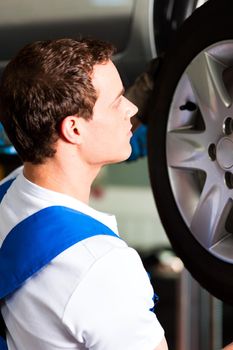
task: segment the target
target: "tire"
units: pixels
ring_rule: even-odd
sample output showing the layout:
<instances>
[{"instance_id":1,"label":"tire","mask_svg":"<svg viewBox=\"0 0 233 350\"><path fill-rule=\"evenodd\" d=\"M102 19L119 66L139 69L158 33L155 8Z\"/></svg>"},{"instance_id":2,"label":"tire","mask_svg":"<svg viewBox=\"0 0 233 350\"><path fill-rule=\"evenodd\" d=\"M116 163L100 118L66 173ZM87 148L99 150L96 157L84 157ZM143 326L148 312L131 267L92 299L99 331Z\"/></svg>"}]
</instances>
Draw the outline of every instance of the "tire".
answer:
<instances>
[{"instance_id":1,"label":"tire","mask_svg":"<svg viewBox=\"0 0 233 350\"><path fill-rule=\"evenodd\" d=\"M196 11L184 22L164 59L156 81L150 104L148 127L148 156L150 180L155 200L162 223L174 249L194 278L213 295L229 304L233 304L233 177L233 108L231 104L233 97L233 29L232 21L233 5L232 0L211 0Z\"/></svg>"},{"instance_id":2,"label":"tire","mask_svg":"<svg viewBox=\"0 0 233 350\"><path fill-rule=\"evenodd\" d=\"M197 5L198 0L161 0L159 1L154 1L154 30L156 46L156 50L158 55L166 51L174 35L177 30L188 16L193 12Z\"/></svg>"}]
</instances>

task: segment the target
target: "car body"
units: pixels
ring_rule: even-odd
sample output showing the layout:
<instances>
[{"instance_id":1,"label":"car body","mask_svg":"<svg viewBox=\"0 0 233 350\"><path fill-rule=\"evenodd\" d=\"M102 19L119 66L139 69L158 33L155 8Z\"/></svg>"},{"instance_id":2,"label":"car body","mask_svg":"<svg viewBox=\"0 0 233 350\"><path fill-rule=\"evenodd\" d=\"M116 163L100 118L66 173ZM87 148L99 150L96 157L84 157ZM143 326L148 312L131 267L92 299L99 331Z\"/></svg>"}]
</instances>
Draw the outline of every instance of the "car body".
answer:
<instances>
[{"instance_id":1,"label":"car body","mask_svg":"<svg viewBox=\"0 0 233 350\"><path fill-rule=\"evenodd\" d=\"M136 77L145 67L147 63L165 49L173 33L186 17L190 15L195 8L201 5L204 1L191 0L187 1L162 0L158 1L150 0L70 0L48 0L44 2L39 2L35 0L13 0L0 2L0 70L4 67L8 60L25 44L37 40L50 39L62 37L70 37L89 36L95 37L112 42L118 50L114 60L121 72L126 85L131 84Z\"/></svg>"}]
</instances>

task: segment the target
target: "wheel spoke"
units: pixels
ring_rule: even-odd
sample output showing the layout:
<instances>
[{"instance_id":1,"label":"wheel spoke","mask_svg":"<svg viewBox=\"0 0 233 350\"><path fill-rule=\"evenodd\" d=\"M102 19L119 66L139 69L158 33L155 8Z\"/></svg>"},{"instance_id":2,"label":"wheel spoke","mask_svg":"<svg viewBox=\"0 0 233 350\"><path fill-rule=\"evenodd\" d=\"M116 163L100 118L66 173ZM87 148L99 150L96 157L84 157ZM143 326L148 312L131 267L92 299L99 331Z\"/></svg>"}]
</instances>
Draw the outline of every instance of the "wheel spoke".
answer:
<instances>
[{"instance_id":1,"label":"wheel spoke","mask_svg":"<svg viewBox=\"0 0 233 350\"><path fill-rule=\"evenodd\" d=\"M232 205L227 193L223 187L217 184L209 183L208 177L204 187L197 207L192 219L190 229L192 233L195 237L205 248L209 249L215 244L221 240L227 233L225 229L225 224L230 211Z\"/></svg>"},{"instance_id":2,"label":"wheel spoke","mask_svg":"<svg viewBox=\"0 0 233 350\"><path fill-rule=\"evenodd\" d=\"M232 247L233 245L233 235L231 234L227 234L222 240L218 242L210 249L212 253L213 253L219 256L223 257L224 260L228 262L232 263L233 255Z\"/></svg>"},{"instance_id":3,"label":"wheel spoke","mask_svg":"<svg viewBox=\"0 0 233 350\"><path fill-rule=\"evenodd\" d=\"M224 64L218 61L212 56L206 52L202 52L201 54L196 57L187 69L187 74L193 89L193 92L196 98L198 106L201 111L206 125L212 122L216 122L219 117L220 112L230 107L232 102L224 84L222 75L223 71L226 67Z\"/></svg>"},{"instance_id":4,"label":"wheel spoke","mask_svg":"<svg viewBox=\"0 0 233 350\"><path fill-rule=\"evenodd\" d=\"M196 169L205 170L208 156L207 157L205 146L203 146L205 136L205 132L197 132L189 131L191 132L177 130L167 133L167 158L168 166L175 168L179 168Z\"/></svg>"}]
</instances>

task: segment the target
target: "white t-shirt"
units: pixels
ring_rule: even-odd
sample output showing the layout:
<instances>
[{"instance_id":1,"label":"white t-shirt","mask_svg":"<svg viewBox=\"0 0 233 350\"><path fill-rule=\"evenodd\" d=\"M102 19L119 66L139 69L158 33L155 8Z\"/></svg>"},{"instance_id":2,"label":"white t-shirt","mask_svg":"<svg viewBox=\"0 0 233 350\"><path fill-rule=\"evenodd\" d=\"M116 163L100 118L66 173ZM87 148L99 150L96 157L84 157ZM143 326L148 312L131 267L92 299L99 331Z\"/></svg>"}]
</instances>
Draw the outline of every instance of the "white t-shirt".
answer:
<instances>
[{"instance_id":1,"label":"white t-shirt","mask_svg":"<svg viewBox=\"0 0 233 350\"><path fill-rule=\"evenodd\" d=\"M91 237L73 245L55 258L44 268L30 278L12 295L6 299L2 309L2 313L8 329L7 340L9 350L56 350L60 349L121 350L154 350L164 337L164 332L154 313L150 310L153 306L153 290L146 272L143 267L140 257L134 249L128 247L124 241L116 237L100 235ZM3 199L0 206L0 245L13 227L29 216L44 208L55 205L65 206L83 212L101 222L118 234L117 224L114 216L99 212L69 196L42 188L30 182L23 176L21 168L17 177L10 187Z\"/></svg>"}]
</instances>

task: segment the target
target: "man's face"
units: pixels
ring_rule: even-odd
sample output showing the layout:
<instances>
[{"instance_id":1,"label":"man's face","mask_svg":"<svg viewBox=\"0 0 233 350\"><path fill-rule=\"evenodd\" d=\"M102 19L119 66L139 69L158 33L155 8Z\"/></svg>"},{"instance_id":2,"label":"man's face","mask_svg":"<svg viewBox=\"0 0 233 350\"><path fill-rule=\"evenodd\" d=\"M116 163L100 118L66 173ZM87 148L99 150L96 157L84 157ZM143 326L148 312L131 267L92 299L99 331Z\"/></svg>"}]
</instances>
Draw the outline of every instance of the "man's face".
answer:
<instances>
[{"instance_id":1,"label":"man's face","mask_svg":"<svg viewBox=\"0 0 233 350\"><path fill-rule=\"evenodd\" d=\"M123 96L124 90L121 80L116 68L112 62L110 61L104 64L99 64L94 66L92 82L95 89L96 89L98 97L94 107L92 119L85 121L85 126L83 135L84 141L83 148L85 160L91 164L102 165L113 163L125 160L128 158L131 152L130 139L132 135L131 130L132 125L130 121L130 118L137 113L137 107Z\"/></svg>"}]
</instances>

